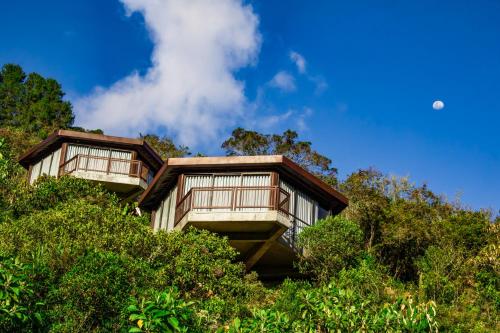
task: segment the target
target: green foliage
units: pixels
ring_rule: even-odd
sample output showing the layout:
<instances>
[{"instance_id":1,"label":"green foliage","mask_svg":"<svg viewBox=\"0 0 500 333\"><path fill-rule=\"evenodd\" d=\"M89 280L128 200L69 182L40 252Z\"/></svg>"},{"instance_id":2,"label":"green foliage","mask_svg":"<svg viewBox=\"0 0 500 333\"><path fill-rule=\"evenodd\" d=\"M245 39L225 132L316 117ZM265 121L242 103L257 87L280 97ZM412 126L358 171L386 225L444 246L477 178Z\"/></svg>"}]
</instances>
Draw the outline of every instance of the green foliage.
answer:
<instances>
[{"instance_id":1,"label":"green foliage","mask_svg":"<svg viewBox=\"0 0 500 333\"><path fill-rule=\"evenodd\" d=\"M0 137L0 184L3 184L9 175L9 171L10 157L8 152L6 148L6 144L4 139Z\"/></svg>"},{"instance_id":2,"label":"green foliage","mask_svg":"<svg viewBox=\"0 0 500 333\"><path fill-rule=\"evenodd\" d=\"M435 319L436 312L434 302L415 304L411 297L400 298L391 304L387 303L382 306L375 306L351 289L341 289L331 283L319 288L298 288L293 303L288 306L287 312L283 312L275 307L254 311L251 318L247 318L243 320L235 319L229 328L229 332L437 332L438 325ZM285 288L290 288L290 282Z\"/></svg>"},{"instance_id":3,"label":"green foliage","mask_svg":"<svg viewBox=\"0 0 500 333\"><path fill-rule=\"evenodd\" d=\"M228 240L206 231L152 232L148 216L135 216L128 206L120 205L116 196L90 182L69 177L58 179L43 177L32 186L26 183L26 172L14 160L54 129L62 128L101 133L71 126L73 118L70 104L64 100L60 85L35 73L27 75L17 65L5 65L0 72L0 254L0 330L12 332L110 332L210 331L229 332L435 332L439 321L440 330L455 332L500 332L500 252L500 217L493 218L489 211L474 211L449 202L425 186L415 186L406 178L389 177L373 169L357 171L339 184L330 160L313 149L310 142L300 141L296 132L288 130L278 135L269 135L237 128L222 145L228 155L256 155L283 154L345 193L351 201L342 217L330 218L304 230L299 236L305 250L298 263L300 270L315 279L308 281L286 281L275 288L264 288L254 273L247 274ZM177 146L170 138L146 135L144 139L160 152L163 158L190 155L187 147Z\"/></svg>"},{"instance_id":4,"label":"green foliage","mask_svg":"<svg viewBox=\"0 0 500 333\"><path fill-rule=\"evenodd\" d=\"M24 130L20 128L9 126L0 127L0 138L3 138L10 151L10 156L13 161L27 151L32 147L38 143L39 143L40 139L37 134L33 133L29 133ZM21 165L17 165L18 169L22 169Z\"/></svg>"},{"instance_id":5,"label":"green foliage","mask_svg":"<svg viewBox=\"0 0 500 333\"><path fill-rule=\"evenodd\" d=\"M342 217L329 217L324 220L319 221L314 225L303 230L299 235L298 245L304 249L304 254L300 257L299 268L304 274L313 274L318 281L327 281L345 267L350 267L355 264L363 249L362 236L362 232L357 224Z\"/></svg>"},{"instance_id":6,"label":"green foliage","mask_svg":"<svg viewBox=\"0 0 500 333\"><path fill-rule=\"evenodd\" d=\"M34 186L30 186L27 184L23 184L17 188L15 193L16 199L11 206L12 214L16 217L39 211L43 211L52 208L61 203L73 202L78 199L83 199L87 202L104 206L117 205L119 197L106 191L101 185L97 185L85 180L76 178L69 176L64 176L58 179L47 176L40 177Z\"/></svg>"},{"instance_id":7,"label":"green foliage","mask_svg":"<svg viewBox=\"0 0 500 333\"><path fill-rule=\"evenodd\" d=\"M420 273L419 285L426 298L441 302L448 303L454 302L463 290L465 273L467 268L464 257L460 250L450 247L442 247L431 246L427 250L424 256L417 261L417 265Z\"/></svg>"},{"instance_id":8,"label":"green foliage","mask_svg":"<svg viewBox=\"0 0 500 333\"><path fill-rule=\"evenodd\" d=\"M434 245L440 247L444 245L467 249L472 255L476 253L481 245L489 241L488 227L492 215L484 211L471 211L450 203L428 189L427 185L419 186L413 185L405 178L388 177L373 169L355 172L340 186L350 199L350 204L344 213L346 217L357 222L363 231L366 249L377 255L380 261L389 267L393 275L404 280L417 280L419 275L416 260L425 254L427 248Z\"/></svg>"},{"instance_id":9,"label":"green foliage","mask_svg":"<svg viewBox=\"0 0 500 333\"><path fill-rule=\"evenodd\" d=\"M33 283L30 279L33 269L31 265L23 264L16 258L0 257L0 327L8 331L26 331L36 328L42 321L42 315L38 311L43 304L35 300Z\"/></svg>"},{"instance_id":10,"label":"green foliage","mask_svg":"<svg viewBox=\"0 0 500 333\"><path fill-rule=\"evenodd\" d=\"M263 134L253 131L246 130L242 128L236 128L232 133L231 137L222 143L222 147L228 156L245 155L284 155L333 186L337 185L337 169L331 166L332 161L327 157L312 149L312 143L307 141L299 141L297 132L291 130L287 130L281 135L275 134L271 135L267 134Z\"/></svg>"},{"instance_id":11,"label":"green foliage","mask_svg":"<svg viewBox=\"0 0 500 333\"><path fill-rule=\"evenodd\" d=\"M194 317L195 315L192 308L193 302L186 302L179 298L179 294L175 288L169 288L161 293L156 291L151 295L152 300L143 298L139 301L135 298L130 299L130 304L127 308L127 312L130 314L128 319L131 323L128 332L180 332L197 331Z\"/></svg>"},{"instance_id":12,"label":"green foliage","mask_svg":"<svg viewBox=\"0 0 500 333\"><path fill-rule=\"evenodd\" d=\"M51 291L47 297L53 306L49 314L50 320L58 324L51 328L55 331L73 332L78 331L91 331L95 326L115 330L119 329L120 314L130 295L135 289L144 285L148 269L146 263L142 261L135 261L128 257L118 255L111 252L96 252L92 251L78 258L69 271L62 275L56 287Z\"/></svg>"},{"instance_id":13,"label":"green foliage","mask_svg":"<svg viewBox=\"0 0 500 333\"><path fill-rule=\"evenodd\" d=\"M55 79L45 78L36 73L25 74L20 66L11 64L5 64L0 71L0 126L12 126L21 128L27 132L36 133L42 138L56 129L69 127L73 123L74 117L72 110L71 104L63 99L64 94L59 83Z\"/></svg>"},{"instance_id":14,"label":"green foliage","mask_svg":"<svg viewBox=\"0 0 500 333\"><path fill-rule=\"evenodd\" d=\"M191 154L188 147L183 145L177 146L170 138L163 136L165 137L160 137L154 134L147 134L145 135L141 135L140 138L145 140L164 160L171 157L183 157Z\"/></svg>"},{"instance_id":15,"label":"green foliage","mask_svg":"<svg viewBox=\"0 0 500 333\"><path fill-rule=\"evenodd\" d=\"M27 188L25 193L20 193L17 204L25 209L15 208L18 216L0 224L0 251L17 256L24 262L35 263L40 269L33 278L36 295L46 301L47 326L52 330L63 331L113 330L126 321L120 315L130 296L141 294L150 289L161 290L174 286L178 289L180 296L187 300L198 300L193 309L199 313L199 324L213 326L236 315L243 315L249 311L247 305L264 292L255 275L246 275L243 265L234 261L238 253L229 245L228 241L208 232L194 229L186 232L154 232L150 229L148 216L140 217L126 214L114 198L99 188L86 181L69 178L55 179L48 177L40 180L35 186Z\"/></svg>"},{"instance_id":16,"label":"green foliage","mask_svg":"<svg viewBox=\"0 0 500 333\"><path fill-rule=\"evenodd\" d=\"M280 312L273 309L263 309L259 310L253 310L251 318L247 318L242 321L237 317L226 330L230 333L258 333L262 332L269 333L275 333L288 332L292 331L292 324L286 313Z\"/></svg>"}]
</instances>

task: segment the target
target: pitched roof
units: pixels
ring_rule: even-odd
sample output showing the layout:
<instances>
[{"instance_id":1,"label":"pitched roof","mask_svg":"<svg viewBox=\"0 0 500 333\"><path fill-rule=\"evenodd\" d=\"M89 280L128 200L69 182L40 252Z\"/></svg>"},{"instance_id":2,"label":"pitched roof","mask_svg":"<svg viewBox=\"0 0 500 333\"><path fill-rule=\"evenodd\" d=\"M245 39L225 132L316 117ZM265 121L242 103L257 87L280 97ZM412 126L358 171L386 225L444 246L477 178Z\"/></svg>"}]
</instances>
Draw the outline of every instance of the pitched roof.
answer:
<instances>
[{"instance_id":1,"label":"pitched roof","mask_svg":"<svg viewBox=\"0 0 500 333\"><path fill-rule=\"evenodd\" d=\"M139 206L146 209L150 210L154 209L177 180L177 174L187 172L217 172L273 170L277 171L291 183L303 191L311 193L321 202L331 208L337 213L344 209L348 204L348 199L338 191L298 165L285 156L279 155L266 155L262 156L240 156L218 157L202 157L168 158L150 185L142 195L139 200Z\"/></svg>"},{"instance_id":2,"label":"pitched roof","mask_svg":"<svg viewBox=\"0 0 500 333\"><path fill-rule=\"evenodd\" d=\"M63 142L81 143L123 149L135 150L141 158L146 161L156 170L160 169L163 163L162 159L154 149L142 139L134 139L97 134L66 130L58 130L51 134L44 140L33 147L20 157L19 162L24 168L28 168L32 164L45 156L47 152L52 151L60 147Z\"/></svg>"}]
</instances>

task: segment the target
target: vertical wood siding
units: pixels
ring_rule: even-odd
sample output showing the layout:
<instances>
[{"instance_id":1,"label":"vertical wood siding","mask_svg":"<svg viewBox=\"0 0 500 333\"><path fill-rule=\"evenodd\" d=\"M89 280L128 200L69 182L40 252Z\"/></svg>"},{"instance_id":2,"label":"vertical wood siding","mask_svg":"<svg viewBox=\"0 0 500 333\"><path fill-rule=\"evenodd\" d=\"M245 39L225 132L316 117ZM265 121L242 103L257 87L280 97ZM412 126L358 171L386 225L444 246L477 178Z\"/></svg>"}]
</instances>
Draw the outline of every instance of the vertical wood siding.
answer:
<instances>
[{"instance_id":1,"label":"vertical wood siding","mask_svg":"<svg viewBox=\"0 0 500 333\"><path fill-rule=\"evenodd\" d=\"M46 175L57 177L58 173L60 158L61 149L59 148L32 166L31 171L29 182L32 184L34 183L36 179L45 174Z\"/></svg>"},{"instance_id":2,"label":"vertical wood siding","mask_svg":"<svg viewBox=\"0 0 500 333\"><path fill-rule=\"evenodd\" d=\"M177 186L175 186L168 194L166 198L161 202L159 206L156 210L154 216L154 230L167 230L169 231L173 229L174 224L176 203L177 193Z\"/></svg>"}]
</instances>

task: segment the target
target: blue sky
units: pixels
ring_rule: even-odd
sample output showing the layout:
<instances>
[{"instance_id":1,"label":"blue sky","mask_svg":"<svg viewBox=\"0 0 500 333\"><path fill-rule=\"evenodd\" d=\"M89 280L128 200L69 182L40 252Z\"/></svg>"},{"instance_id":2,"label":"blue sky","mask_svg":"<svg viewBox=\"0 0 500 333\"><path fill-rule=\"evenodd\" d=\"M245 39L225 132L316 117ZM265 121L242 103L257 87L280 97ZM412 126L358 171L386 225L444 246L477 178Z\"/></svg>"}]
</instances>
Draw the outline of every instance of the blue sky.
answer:
<instances>
[{"instance_id":1,"label":"blue sky","mask_svg":"<svg viewBox=\"0 0 500 333\"><path fill-rule=\"evenodd\" d=\"M75 106L78 124L93 127L98 121L112 134L135 135L140 132L165 133L192 145L193 149L220 155L219 144L235 126L239 125L265 132L277 132L289 128L298 130L302 138L312 141L315 148L332 159L342 177L357 169L373 166L387 173L409 177L417 183L427 182L432 189L453 199L458 193L467 206L500 209L500 2L494 1L291 1L264 0L244 2L225 0L211 6L206 0L186 10L182 1L168 1L156 8L150 0L98 1L32 1L20 0L0 3L0 63L19 63L28 72L35 71L58 80ZM441 111L432 109L433 100L442 100L446 105ZM301 68L297 59L305 60ZM116 119L127 117L122 123Z\"/></svg>"}]
</instances>

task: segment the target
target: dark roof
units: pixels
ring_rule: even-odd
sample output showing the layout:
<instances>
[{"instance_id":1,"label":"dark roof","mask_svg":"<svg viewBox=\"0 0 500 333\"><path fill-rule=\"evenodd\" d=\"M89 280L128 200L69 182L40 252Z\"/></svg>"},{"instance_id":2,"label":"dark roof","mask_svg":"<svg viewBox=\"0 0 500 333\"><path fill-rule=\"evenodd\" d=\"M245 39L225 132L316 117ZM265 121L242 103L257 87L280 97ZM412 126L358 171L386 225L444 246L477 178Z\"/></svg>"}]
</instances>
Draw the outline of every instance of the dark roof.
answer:
<instances>
[{"instance_id":1,"label":"dark roof","mask_svg":"<svg viewBox=\"0 0 500 333\"><path fill-rule=\"evenodd\" d=\"M348 204L348 199L336 190L286 157L279 155L269 155L265 156L246 156L210 157L168 158L152 182L141 196L139 200L139 206L147 210L153 210L165 196L167 191L176 183L178 173L195 172L253 171L265 170L272 171L276 171L287 181L301 190L312 195L319 202L337 213L343 210Z\"/></svg>"},{"instance_id":2,"label":"dark roof","mask_svg":"<svg viewBox=\"0 0 500 333\"><path fill-rule=\"evenodd\" d=\"M134 139L89 133L67 130L58 130L51 134L44 140L32 148L20 157L19 162L26 169L31 165L38 161L50 152L57 149L65 142L89 144L106 147L131 150L136 151L142 160L146 161L155 171L161 168L163 161L153 148L142 139Z\"/></svg>"}]
</instances>

